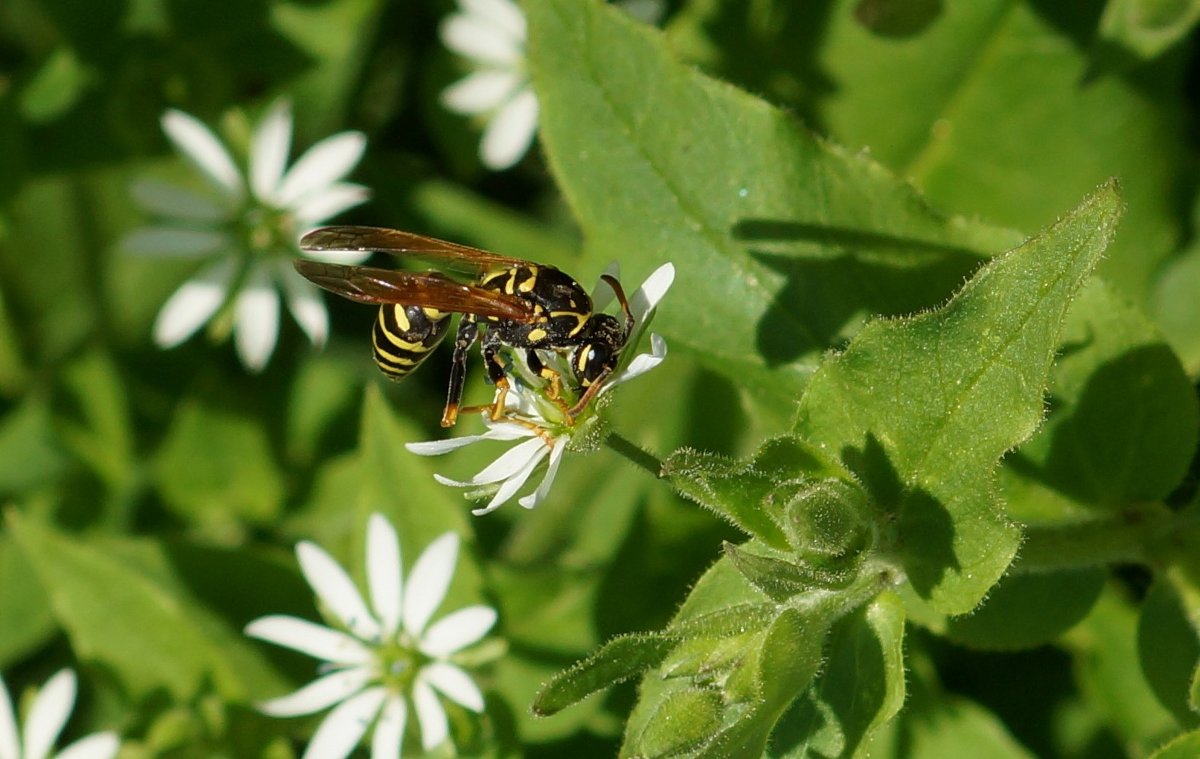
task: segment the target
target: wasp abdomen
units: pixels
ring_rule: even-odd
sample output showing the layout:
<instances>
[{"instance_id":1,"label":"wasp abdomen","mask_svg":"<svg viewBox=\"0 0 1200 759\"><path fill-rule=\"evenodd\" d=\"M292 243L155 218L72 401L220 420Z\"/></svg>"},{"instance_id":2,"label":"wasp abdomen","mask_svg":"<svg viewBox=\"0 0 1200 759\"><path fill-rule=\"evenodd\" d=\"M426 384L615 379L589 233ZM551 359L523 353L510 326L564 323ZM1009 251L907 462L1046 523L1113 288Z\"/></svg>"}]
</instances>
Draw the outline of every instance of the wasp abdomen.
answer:
<instances>
[{"instance_id":1,"label":"wasp abdomen","mask_svg":"<svg viewBox=\"0 0 1200 759\"><path fill-rule=\"evenodd\" d=\"M398 304L384 304L380 308L373 332L373 346L374 358L380 370L393 380L401 380L418 367L446 335L449 327L449 314L432 308Z\"/></svg>"}]
</instances>

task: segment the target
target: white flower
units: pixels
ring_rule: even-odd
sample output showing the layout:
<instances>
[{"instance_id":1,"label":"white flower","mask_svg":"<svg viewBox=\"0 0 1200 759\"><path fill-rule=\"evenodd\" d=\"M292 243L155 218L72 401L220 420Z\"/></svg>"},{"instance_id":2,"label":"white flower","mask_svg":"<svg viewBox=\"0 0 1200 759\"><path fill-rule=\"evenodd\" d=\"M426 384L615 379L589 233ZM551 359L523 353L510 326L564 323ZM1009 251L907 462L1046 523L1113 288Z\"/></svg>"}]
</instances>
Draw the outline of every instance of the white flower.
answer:
<instances>
[{"instance_id":1,"label":"white flower","mask_svg":"<svg viewBox=\"0 0 1200 759\"><path fill-rule=\"evenodd\" d=\"M318 289L295 272L290 260L299 253L296 239L328 218L364 202L370 193L366 187L341 180L357 165L365 148L365 137L359 132L343 132L316 143L287 170L293 125L290 103L281 99L270 108L251 136L245 172L217 136L199 120L179 110L168 110L162 117L162 127L177 150L198 169L216 194L210 197L154 180L138 181L131 189L136 202L161 222L136 230L124 238L120 246L130 253L204 259L206 263L167 300L154 325L154 342L167 349L187 340L201 327L213 320L215 336L223 338L232 330L237 351L244 365L255 372L265 367L275 347L279 328L280 287L289 311L314 345L322 345L328 333L328 316ZM370 254L341 254L340 262L359 263Z\"/></svg>"},{"instance_id":2,"label":"white flower","mask_svg":"<svg viewBox=\"0 0 1200 759\"><path fill-rule=\"evenodd\" d=\"M667 345L661 336L651 333L651 352L630 357L625 353L616 371L601 387L596 397L579 418L567 419L561 402L553 402L546 394L545 384L526 365L523 351L515 351L508 375L511 388L506 397L507 417L493 422L486 411L481 415L488 430L484 434L437 441L410 443L405 446L412 453L427 456L440 455L478 442L521 440L469 480L459 481L435 474L438 483L474 490L468 496L489 492L491 497L486 506L472 510L476 516L496 510L519 492L543 461L547 462L542 479L535 491L517 499L522 508L532 509L545 499L556 475L564 453L572 441L585 439L600 398L616 387L657 367L666 357ZM653 315L653 311L673 282L675 268L669 263L658 268L628 300L635 324L627 346L635 347ZM565 377L571 375L564 356L555 352L539 351L542 361ZM594 310L602 310L615 296L602 278L593 292ZM613 265L606 274L617 276L617 267Z\"/></svg>"},{"instance_id":3,"label":"white flower","mask_svg":"<svg viewBox=\"0 0 1200 759\"><path fill-rule=\"evenodd\" d=\"M458 0L459 10L444 21L440 29L441 40L447 47L474 63L477 70L444 90L440 99L445 107L459 114L483 117L487 121L480 146L480 159L489 169L500 170L511 167L526 153L537 130L538 105L527 70L526 51L526 22L520 10L511 0Z\"/></svg>"},{"instance_id":4,"label":"white flower","mask_svg":"<svg viewBox=\"0 0 1200 759\"><path fill-rule=\"evenodd\" d=\"M391 524L377 513L368 522L366 564L369 605L345 571L324 550L306 541L295 549L302 571L324 609L340 630L293 617L276 615L259 618L245 627L248 635L305 653L323 661L321 670L327 673L291 694L259 704L260 711L278 717L305 715L333 707L316 731L303 756L309 759L340 759L348 755L372 726L371 755L375 759L394 759L399 756L411 703L419 726L423 749L427 752L449 739L448 721L439 694L476 713L484 710L483 695L470 676L450 659L456 653L480 640L495 625L496 611L482 604L463 608L428 624L450 586L457 558L458 536L444 533L424 550L404 583L398 538Z\"/></svg>"},{"instance_id":5,"label":"white flower","mask_svg":"<svg viewBox=\"0 0 1200 759\"><path fill-rule=\"evenodd\" d=\"M53 744L62 730L73 708L77 692L77 681L74 672L64 668L50 678L38 693L29 710L23 730L19 731L13 703L4 681L0 677L0 759L44 759L51 756ZM80 739L54 756L58 759L110 759L115 756L119 747L119 741L115 733L104 732L90 735Z\"/></svg>"}]
</instances>

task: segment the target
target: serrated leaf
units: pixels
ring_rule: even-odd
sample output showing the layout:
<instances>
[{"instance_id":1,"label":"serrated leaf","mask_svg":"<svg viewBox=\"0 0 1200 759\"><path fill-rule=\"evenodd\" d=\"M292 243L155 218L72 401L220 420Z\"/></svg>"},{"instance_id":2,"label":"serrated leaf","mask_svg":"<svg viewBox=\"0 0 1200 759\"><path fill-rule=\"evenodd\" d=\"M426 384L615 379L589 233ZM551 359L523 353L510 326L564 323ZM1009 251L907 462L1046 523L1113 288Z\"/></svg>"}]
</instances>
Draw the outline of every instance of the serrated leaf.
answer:
<instances>
[{"instance_id":1,"label":"serrated leaf","mask_svg":"<svg viewBox=\"0 0 1200 759\"><path fill-rule=\"evenodd\" d=\"M992 477L1001 455L1033 434L1041 418L1042 400L1065 311L1111 239L1121 207L1115 183L1109 182L1046 231L985 266L945 307L915 317L871 323L843 353L821 367L802 399L795 431L853 470L879 508L896 515L896 548L913 588L943 613L967 613L1005 571L1016 550L1020 533L1003 514Z\"/></svg>"},{"instance_id":2,"label":"serrated leaf","mask_svg":"<svg viewBox=\"0 0 1200 759\"><path fill-rule=\"evenodd\" d=\"M1028 523L1068 520L1099 512L1110 513L1135 502L1161 500L1182 481L1196 448L1198 421L1197 399L1191 382L1155 327L1142 315L1096 280L1084 288L1069 310L1061 339L1062 349L1052 373L1049 414L1045 426L1005 461L1000 480L1012 515Z\"/></svg>"},{"instance_id":3,"label":"serrated leaf","mask_svg":"<svg viewBox=\"0 0 1200 759\"><path fill-rule=\"evenodd\" d=\"M675 290L689 295L663 306L654 324L671 344L693 349L707 367L733 378L741 387L781 401L795 396L819 353L855 330L864 313L904 314L939 302L984 255L1012 242L1006 233L947 219L928 209L911 188L868 160L816 139L787 114L673 60L662 36L594 0L539 0L527 4L530 63L539 99L539 130L552 168L588 238L590 261L620 258L636 276L669 259L678 271Z\"/></svg>"},{"instance_id":4,"label":"serrated leaf","mask_svg":"<svg viewBox=\"0 0 1200 759\"><path fill-rule=\"evenodd\" d=\"M675 637L659 634L630 634L611 640L594 653L568 670L559 674L541 689L530 708L537 714L548 716L602 689L636 676L661 663L677 641Z\"/></svg>"}]
</instances>

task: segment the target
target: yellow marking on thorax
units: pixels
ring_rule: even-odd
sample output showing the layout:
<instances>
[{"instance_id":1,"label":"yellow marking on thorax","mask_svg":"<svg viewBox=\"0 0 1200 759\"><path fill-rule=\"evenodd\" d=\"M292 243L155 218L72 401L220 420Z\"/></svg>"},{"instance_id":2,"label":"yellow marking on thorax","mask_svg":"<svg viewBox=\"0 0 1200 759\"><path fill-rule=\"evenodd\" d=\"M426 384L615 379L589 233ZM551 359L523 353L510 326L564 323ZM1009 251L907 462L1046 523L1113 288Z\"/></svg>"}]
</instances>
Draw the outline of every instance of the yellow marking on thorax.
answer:
<instances>
[{"instance_id":1,"label":"yellow marking on thorax","mask_svg":"<svg viewBox=\"0 0 1200 759\"><path fill-rule=\"evenodd\" d=\"M530 276L519 284L517 289L523 292L527 293L533 290L536 285L539 271L538 267L534 266L529 267Z\"/></svg>"},{"instance_id":2,"label":"yellow marking on thorax","mask_svg":"<svg viewBox=\"0 0 1200 759\"><path fill-rule=\"evenodd\" d=\"M543 341L548 335L547 331L541 328L536 328L527 333L527 338L529 341L534 343Z\"/></svg>"},{"instance_id":3,"label":"yellow marking on thorax","mask_svg":"<svg viewBox=\"0 0 1200 759\"><path fill-rule=\"evenodd\" d=\"M593 350L589 344L581 347L579 351L576 366L579 373L582 374L585 370L587 363L590 359Z\"/></svg>"},{"instance_id":4,"label":"yellow marking on thorax","mask_svg":"<svg viewBox=\"0 0 1200 759\"><path fill-rule=\"evenodd\" d=\"M550 311L551 318L570 317L576 319L577 323L568 333L568 336L575 336L585 327L590 315L572 311Z\"/></svg>"}]
</instances>

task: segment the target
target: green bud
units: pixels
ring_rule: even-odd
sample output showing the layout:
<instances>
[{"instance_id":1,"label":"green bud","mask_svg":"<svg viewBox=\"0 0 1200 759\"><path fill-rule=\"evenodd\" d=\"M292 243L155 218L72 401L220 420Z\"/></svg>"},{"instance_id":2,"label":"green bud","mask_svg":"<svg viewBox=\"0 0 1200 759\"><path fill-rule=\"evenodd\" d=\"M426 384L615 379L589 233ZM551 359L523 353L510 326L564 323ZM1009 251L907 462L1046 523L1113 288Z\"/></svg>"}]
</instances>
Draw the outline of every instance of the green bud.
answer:
<instances>
[{"instance_id":1,"label":"green bud","mask_svg":"<svg viewBox=\"0 0 1200 759\"><path fill-rule=\"evenodd\" d=\"M720 694L712 689L685 689L669 695L661 701L638 741L639 755L650 757L671 756L695 747L718 731L720 727L722 707Z\"/></svg>"},{"instance_id":2,"label":"green bud","mask_svg":"<svg viewBox=\"0 0 1200 759\"><path fill-rule=\"evenodd\" d=\"M866 494L858 485L843 480L831 478L804 484L797 490L793 485L790 498L783 510L783 527L796 551L815 564L831 567L844 565L855 560L870 544L872 535L867 521L868 507Z\"/></svg>"}]
</instances>

